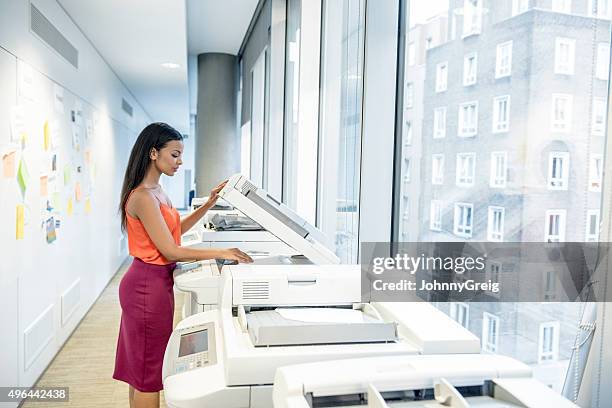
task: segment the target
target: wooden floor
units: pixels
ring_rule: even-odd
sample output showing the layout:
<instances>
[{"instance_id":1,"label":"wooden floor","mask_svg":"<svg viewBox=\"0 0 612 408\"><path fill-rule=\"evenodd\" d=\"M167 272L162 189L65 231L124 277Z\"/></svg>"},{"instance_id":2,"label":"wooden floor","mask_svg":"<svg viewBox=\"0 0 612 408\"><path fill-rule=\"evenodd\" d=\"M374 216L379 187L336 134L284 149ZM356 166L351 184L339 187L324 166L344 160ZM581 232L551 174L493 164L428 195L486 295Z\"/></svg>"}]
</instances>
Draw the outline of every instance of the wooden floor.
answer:
<instances>
[{"instance_id":1,"label":"wooden floor","mask_svg":"<svg viewBox=\"0 0 612 408\"><path fill-rule=\"evenodd\" d=\"M116 275L84 318L39 380L36 386L45 387L69 387L69 402L64 403L56 402L49 403L33 402L24 402L23 407L39 407L47 405L52 408L69 407L117 407L129 407L128 396L128 385L112 379L116 345L120 320L120 307L118 295L119 282L129 266L129 261ZM175 325L179 321L183 297L180 293L175 293ZM161 406L166 407L162 391Z\"/></svg>"}]
</instances>

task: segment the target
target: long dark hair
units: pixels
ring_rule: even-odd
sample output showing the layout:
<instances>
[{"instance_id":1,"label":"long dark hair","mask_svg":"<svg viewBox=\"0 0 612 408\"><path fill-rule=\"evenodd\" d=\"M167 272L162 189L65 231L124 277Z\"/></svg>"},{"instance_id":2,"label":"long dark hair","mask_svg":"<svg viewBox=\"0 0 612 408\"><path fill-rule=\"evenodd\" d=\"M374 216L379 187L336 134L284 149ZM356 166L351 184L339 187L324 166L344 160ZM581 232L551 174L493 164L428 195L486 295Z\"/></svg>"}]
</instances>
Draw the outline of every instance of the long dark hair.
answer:
<instances>
[{"instance_id":1,"label":"long dark hair","mask_svg":"<svg viewBox=\"0 0 612 408\"><path fill-rule=\"evenodd\" d=\"M131 191L137 187L143 180L151 163L150 152L154 149L159 150L165 147L169 141L177 140L182 141L183 137L178 131L166 123L157 122L150 124L143 129L139 135L131 151L123 182L120 204L121 222L122 229L125 230L126 226L126 211L125 207Z\"/></svg>"}]
</instances>

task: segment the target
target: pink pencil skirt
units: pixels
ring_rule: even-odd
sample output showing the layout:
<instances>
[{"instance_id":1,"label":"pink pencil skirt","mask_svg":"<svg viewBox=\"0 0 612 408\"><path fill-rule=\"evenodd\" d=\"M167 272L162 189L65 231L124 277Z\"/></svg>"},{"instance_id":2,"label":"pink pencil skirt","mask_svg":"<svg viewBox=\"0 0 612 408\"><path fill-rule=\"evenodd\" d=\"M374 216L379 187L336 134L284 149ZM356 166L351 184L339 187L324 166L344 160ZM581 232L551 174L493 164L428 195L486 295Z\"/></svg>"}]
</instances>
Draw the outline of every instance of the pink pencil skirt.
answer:
<instances>
[{"instance_id":1,"label":"pink pencil skirt","mask_svg":"<svg viewBox=\"0 0 612 408\"><path fill-rule=\"evenodd\" d=\"M175 264L162 265L148 264L135 257L131 266L122 279L119 288L119 297L122 311L113 378L127 383L142 392L156 392L163 389L162 376L163 359L167 343L173 329L174 302L173 289L173 272Z\"/></svg>"}]
</instances>

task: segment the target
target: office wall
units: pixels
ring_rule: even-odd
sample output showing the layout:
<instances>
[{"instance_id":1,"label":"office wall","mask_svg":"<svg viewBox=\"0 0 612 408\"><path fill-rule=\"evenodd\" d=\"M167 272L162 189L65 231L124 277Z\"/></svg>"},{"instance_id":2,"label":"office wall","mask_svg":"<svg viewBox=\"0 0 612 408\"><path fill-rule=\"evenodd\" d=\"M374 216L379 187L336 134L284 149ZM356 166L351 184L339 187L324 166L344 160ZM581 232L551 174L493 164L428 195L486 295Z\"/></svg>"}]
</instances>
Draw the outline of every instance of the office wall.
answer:
<instances>
[{"instance_id":1,"label":"office wall","mask_svg":"<svg viewBox=\"0 0 612 408\"><path fill-rule=\"evenodd\" d=\"M129 151L138 133L150 119L141 107L56 1L31 1L79 52L79 68L75 68L29 30L30 18L30 0L13 0L0 2L0 226L0 332L0 386L32 386L45 369L127 256L125 240L120 230L117 207L122 178ZM134 108L130 117L121 109L122 97Z\"/></svg>"}]
</instances>

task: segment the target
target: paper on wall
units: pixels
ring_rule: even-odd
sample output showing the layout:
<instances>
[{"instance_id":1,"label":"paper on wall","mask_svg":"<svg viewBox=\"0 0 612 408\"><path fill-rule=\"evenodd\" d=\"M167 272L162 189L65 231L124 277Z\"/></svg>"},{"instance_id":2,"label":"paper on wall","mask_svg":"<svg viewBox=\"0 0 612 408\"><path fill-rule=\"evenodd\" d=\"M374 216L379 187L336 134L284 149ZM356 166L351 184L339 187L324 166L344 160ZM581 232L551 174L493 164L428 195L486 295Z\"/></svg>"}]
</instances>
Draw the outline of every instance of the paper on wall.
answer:
<instances>
[{"instance_id":1,"label":"paper on wall","mask_svg":"<svg viewBox=\"0 0 612 408\"><path fill-rule=\"evenodd\" d=\"M20 60L18 67L18 95L33 101L35 101L34 71L32 67Z\"/></svg>"},{"instance_id":2,"label":"paper on wall","mask_svg":"<svg viewBox=\"0 0 612 408\"><path fill-rule=\"evenodd\" d=\"M24 238L24 234L25 214L25 209L24 205L17 205L16 210L16 240L20 240Z\"/></svg>"},{"instance_id":3,"label":"paper on wall","mask_svg":"<svg viewBox=\"0 0 612 408\"><path fill-rule=\"evenodd\" d=\"M43 149L44 151L48 151L51 147L51 136L50 125L48 120L47 119L44 123L43 128Z\"/></svg>"},{"instance_id":4,"label":"paper on wall","mask_svg":"<svg viewBox=\"0 0 612 408\"><path fill-rule=\"evenodd\" d=\"M46 240L48 244L52 243L56 240L56 236L55 223L54 217L50 217L50 218L46 220Z\"/></svg>"},{"instance_id":5,"label":"paper on wall","mask_svg":"<svg viewBox=\"0 0 612 408\"><path fill-rule=\"evenodd\" d=\"M91 203L91 201L89 197L85 200L85 212L86 214L90 214L92 210Z\"/></svg>"},{"instance_id":6,"label":"paper on wall","mask_svg":"<svg viewBox=\"0 0 612 408\"><path fill-rule=\"evenodd\" d=\"M75 187L75 199L78 203L79 202L82 200L82 191L81 187L80 182L76 182Z\"/></svg>"},{"instance_id":7,"label":"paper on wall","mask_svg":"<svg viewBox=\"0 0 612 408\"><path fill-rule=\"evenodd\" d=\"M25 109L20 105L16 105L11 108L10 113L11 141L16 142L20 142L26 138L26 118Z\"/></svg>"},{"instance_id":8,"label":"paper on wall","mask_svg":"<svg viewBox=\"0 0 612 408\"><path fill-rule=\"evenodd\" d=\"M25 192L26 192L29 180L29 175L26 163L22 157L19 163L19 165L17 175L17 180L23 197L24 195L25 197Z\"/></svg>"},{"instance_id":9,"label":"paper on wall","mask_svg":"<svg viewBox=\"0 0 612 408\"><path fill-rule=\"evenodd\" d=\"M71 178L71 169L69 165L67 163L64 167L64 185L66 186L70 184Z\"/></svg>"},{"instance_id":10,"label":"paper on wall","mask_svg":"<svg viewBox=\"0 0 612 408\"><path fill-rule=\"evenodd\" d=\"M67 207L66 209L67 215L71 216L73 213L73 203L72 198L69 198L67 203Z\"/></svg>"},{"instance_id":11,"label":"paper on wall","mask_svg":"<svg viewBox=\"0 0 612 408\"><path fill-rule=\"evenodd\" d=\"M16 151L12 150L13 151L5 152L2 156L3 177L9 179L15 177Z\"/></svg>"},{"instance_id":12,"label":"paper on wall","mask_svg":"<svg viewBox=\"0 0 612 408\"><path fill-rule=\"evenodd\" d=\"M64 88L58 84L56 82L54 85L54 107L57 113L64 114Z\"/></svg>"},{"instance_id":13,"label":"paper on wall","mask_svg":"<svg viewBox=\"0 0 612 408\"><path fill-rule=\"evenodd\" d=\"M47 197L48 195L48 183L49 177L46 175L42 175L40 178L40 196L43 197Z\"/></svg>"}]
</instances>

